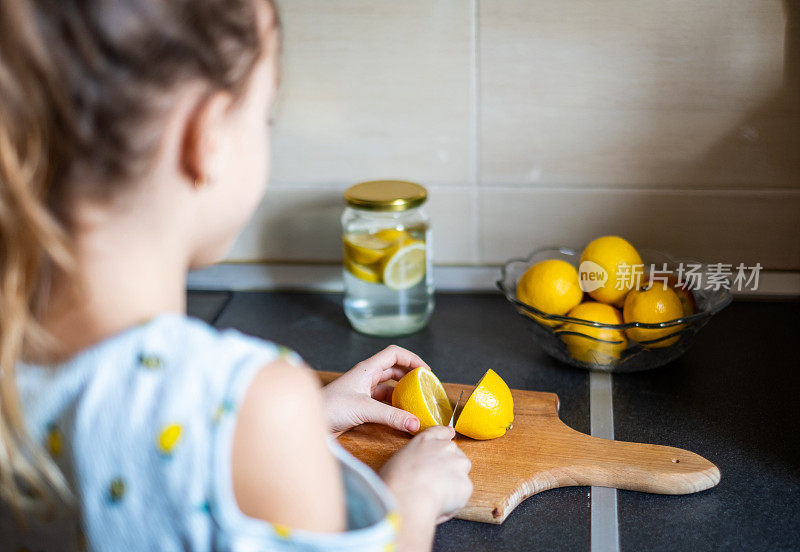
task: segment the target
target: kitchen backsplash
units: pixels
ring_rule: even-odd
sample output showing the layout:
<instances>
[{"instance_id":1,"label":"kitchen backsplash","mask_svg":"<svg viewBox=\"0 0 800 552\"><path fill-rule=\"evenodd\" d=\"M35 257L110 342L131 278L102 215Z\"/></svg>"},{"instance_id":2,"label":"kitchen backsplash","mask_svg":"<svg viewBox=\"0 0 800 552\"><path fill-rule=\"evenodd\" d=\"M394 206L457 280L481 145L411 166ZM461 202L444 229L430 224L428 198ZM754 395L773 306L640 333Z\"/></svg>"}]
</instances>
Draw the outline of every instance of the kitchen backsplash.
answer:
<instances>
[{"instance_id":1,"label":"kitchen backsplash","mask_svg":"<svg viewBox=\"0 0 800 552\"><path fill-rule=\"evenodd\" d=\"M409 179L428 186L435 239L434 254L436 264L492 265L547 245L581 246L597 234L620 233L638 245L717 262L760 264L769 269L800 269L800 13L800 2L793 0L408 0L285 0L280 3L284 32L281 91L274 115L271 182L261 207L228 256L233 261L338 261L341 257L340 225L343 189L358 181L385 178Z\"/></svg>"}]
</instances>

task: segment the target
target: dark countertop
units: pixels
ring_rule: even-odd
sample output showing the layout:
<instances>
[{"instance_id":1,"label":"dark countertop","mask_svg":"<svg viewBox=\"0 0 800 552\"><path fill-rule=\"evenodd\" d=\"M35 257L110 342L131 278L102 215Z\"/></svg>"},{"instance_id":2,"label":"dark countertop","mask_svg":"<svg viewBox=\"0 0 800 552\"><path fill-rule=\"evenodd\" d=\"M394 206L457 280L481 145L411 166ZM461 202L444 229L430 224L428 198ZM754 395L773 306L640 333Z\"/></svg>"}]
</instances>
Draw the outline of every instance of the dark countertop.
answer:
<instances>
[{"instance_id":1,"label":"dark countertop","mask_svg":"<svg viewBox=\"0 0 800 552\"><path fill-rule=\"evenodd\" d=\"M720 484L712 490L683 497L658 496L620 490L618 497L621 548L647 549L651 552L666 550L800 550L800 361L797 348L800 325L800 303L736 302L710 321L687 354L662 370L614 378L615 439L668 444L696 452L717 463L722 475Z\"/></svg>"},{"instance_id":2,"label":"dark countertop","mask_svg":"<svg viewBox=\"0 0 800 552\"><path fill-rule=\"evenodd\" d=\"M667 367L647 373L614 376L614 425L616 439L674 445L694 451L718 464L723 479L717 488L693 495L677 497L618 491L620 545L622 550L800 550L800 441L798 437L800 369L793 345L800 325L800 303L735 302L711 321L685 356ZM294 348L316 369L343 371L392 342L412 350L434 367L442 380L472 384L490 367L501 373L512 388L557 392L561 400L560 417L576 430L589 433L589 374L554 362L534 345L523 323L499 294L439 294L431 324L418 334L394 339L367 337L351 330L343 313L339 294L190 292L188 312L222 327L232 327ZM535 495L521 504L500 527L452 519L439 527L434 550L590 550L590 488L558 488Z\"/></svg>"}]
</instances>

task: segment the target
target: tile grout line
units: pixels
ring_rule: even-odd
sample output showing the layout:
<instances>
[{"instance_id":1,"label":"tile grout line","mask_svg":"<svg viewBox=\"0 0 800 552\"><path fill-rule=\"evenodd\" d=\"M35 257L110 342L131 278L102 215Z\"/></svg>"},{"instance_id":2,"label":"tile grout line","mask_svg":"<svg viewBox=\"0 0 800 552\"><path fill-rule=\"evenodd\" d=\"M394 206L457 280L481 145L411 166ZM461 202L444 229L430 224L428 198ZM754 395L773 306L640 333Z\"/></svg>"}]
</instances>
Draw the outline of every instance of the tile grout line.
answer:
<instances>
[{"instance_id":1,"label":"tile grout line","mask_svg":"<svg viewBox=\"0 0 800 552\"><path fill-rule=\"evenodd\" d=\"M592 486L591 491L591 519L590 546L591 552L620 552L619 537L617 499L617 489ZM611 373L592 371L590 375L590 427L592 436L608 439L614 439L613 404L613 386Z\"/></svg>"},{"instance_id":2,"label":"tile grout line","mask_svg":"<svg viewBox=\"0 0 800 552\"><path fill-rule=\"evenodd\" d=\"M471 34L470 55L470 151L471 158L470 169L470 183L473 212L472 230L472 263L477 263L480 257L479 202L478 192L479 184L479 160L480 146L479 142L480 122L480 87L479 46L479 0L472 0L470 4L470 30Z\"/></svg>"}]
</instances>

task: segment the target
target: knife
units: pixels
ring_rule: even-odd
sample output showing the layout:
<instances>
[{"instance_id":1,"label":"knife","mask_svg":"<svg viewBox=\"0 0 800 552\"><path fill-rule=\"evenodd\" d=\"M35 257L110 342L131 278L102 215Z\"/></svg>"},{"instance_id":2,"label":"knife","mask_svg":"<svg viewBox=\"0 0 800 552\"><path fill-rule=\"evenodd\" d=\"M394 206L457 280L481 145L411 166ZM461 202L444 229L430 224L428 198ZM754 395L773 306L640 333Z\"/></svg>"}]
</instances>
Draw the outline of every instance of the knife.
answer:
<instances>
[{"instance_id":1,"label":"knife","mask_svg":"<svg viewBox=\"0 0 800 552\"><path fill-rule=\"evenodd\" d=\"M463 390L462 390L455 405L449 422L448 427L454 427L454 419L456 412L457 409L463 395Z\"/></svg>"}]
</instances>

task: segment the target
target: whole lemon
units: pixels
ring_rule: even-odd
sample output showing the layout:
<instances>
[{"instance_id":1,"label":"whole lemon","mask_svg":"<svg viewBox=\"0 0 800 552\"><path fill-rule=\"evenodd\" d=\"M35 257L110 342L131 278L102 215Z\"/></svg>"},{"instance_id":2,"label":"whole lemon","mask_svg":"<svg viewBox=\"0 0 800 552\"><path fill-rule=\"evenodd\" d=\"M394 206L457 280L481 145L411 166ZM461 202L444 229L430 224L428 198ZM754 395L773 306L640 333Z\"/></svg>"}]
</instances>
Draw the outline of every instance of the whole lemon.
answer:
<instances>
[{"instance_id":1,"label":"whole lemon","mask_svg":"<svg viewBox=\"0 0 800 552\"><path fill-rule=\"evenodd\" d=\"M676 293L682 304L684 316L691 316L697 312L697 303L690 285L686 282L682 282L674 275L670 275L668 279L668 283Z\"/></svg>"},{"instance_id":2,"label":"whole lemon","mask_svg":"<svg viewBox=\"0 0 800 552\"><path fill-rule=\"evenodd\" d=\"M567 346L570 356L582 362L604 366L611 364L620 358L628 343L625 332L620 329L604 328L568 322L556 331ZM568 317L599 323L618 325L623 324L623 317L619 310L609 305L592 301L588 301L580 304L569 312Z\"/></svg>"},{"instance_id":3,"label":"whole lemon","mask_svg":"<svg viewBox=\"0 0 800 552\"><path fill-rule=\"evenodd\" d=\"M627 294L636 284L635 272L641 274L643 270L642 260L636 249L626 240L617 236L604 236L594 240L588 244L581 255L579 268L580 280L584 288L594 300L604 303L621 307Z\"/></svg>"},{"instance_id":4,"label":"whole lemon","mask_svg":"<svg viewBox=\"0 0 800 552\"><path fill-rule=\"evenodd\" d=\"M647 282L638 289L632 291L626 296L623 312L624 322L660 323L667 322L683 317L684 313L682 302L671 286L658 282ZM662 348L673 344L679 339L679 335L653 343L641 343L667 337L678 332L685 326L682 324L658 329L651 329L634 327L626 330L627 336L632 340L643 344L647 348Z\"/></svg>"},{"instance_id":5,"label":"whole lemon","mask_svg":"<svg viewBox=\"0 0 800 552\"><path fill-rule=\"evenodd\" d=\"M581 301L583 294L576 269L566 261L553 259L539 262L527 269L517 283L517 298L524 303L548 314L564 315ZM559 325L559 321L547 320L537 315L529 314L536 320L545 325L553 327Z\"/></svg>"}]
</instances>

